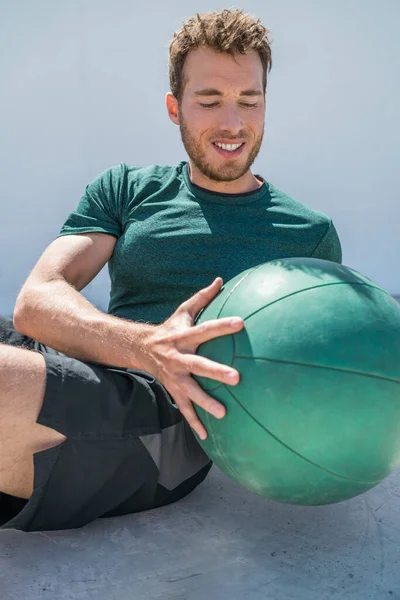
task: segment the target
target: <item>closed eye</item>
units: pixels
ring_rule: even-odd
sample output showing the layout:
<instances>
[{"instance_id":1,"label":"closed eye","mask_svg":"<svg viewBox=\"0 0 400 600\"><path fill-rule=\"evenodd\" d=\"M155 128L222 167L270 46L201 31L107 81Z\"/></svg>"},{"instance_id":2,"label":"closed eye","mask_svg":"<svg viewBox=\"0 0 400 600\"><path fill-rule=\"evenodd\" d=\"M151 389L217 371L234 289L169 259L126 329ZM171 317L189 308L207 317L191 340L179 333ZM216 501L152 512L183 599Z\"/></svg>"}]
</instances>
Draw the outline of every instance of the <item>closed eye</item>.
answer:
<instances>
[{"instance_id":1,"label":"closed eye","mask_svg":"<svg viewBox=\"0 0 400 600\"><path fill-rule=\"evenodd\" d=\"M203 104L205 103L200 103L200 106L207 109L213 108L219 104L218 102L213 102L215 103ZM246 108L255 108L259 105L256 103L240 103L240 105Z\"/></svg>"}]
</instances>

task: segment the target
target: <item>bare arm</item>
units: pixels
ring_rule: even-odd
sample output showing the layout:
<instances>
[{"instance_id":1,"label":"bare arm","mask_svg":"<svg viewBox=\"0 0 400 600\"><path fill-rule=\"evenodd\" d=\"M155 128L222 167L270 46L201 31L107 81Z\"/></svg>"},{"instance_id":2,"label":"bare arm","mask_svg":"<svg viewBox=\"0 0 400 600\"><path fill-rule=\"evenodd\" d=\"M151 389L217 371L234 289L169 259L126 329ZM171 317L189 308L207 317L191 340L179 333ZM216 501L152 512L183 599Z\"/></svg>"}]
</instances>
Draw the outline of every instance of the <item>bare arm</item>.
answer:
<instances>
[{"instance_id":1,"label":"bare arm","mask_svg":"<svg viewBox=\"0 0 400 600\"><path fill-rule=\"evenodd\" d=\"M14 313L14 324L18 331L70 356L107 365L140 369L148 372L158 378L171 395L191 427L204 439L207 434L193 407L192 401L215 416L223 417L226 409L206 393L193 378L192 374L217 380L235 386L239 380L239 373L228 365L218 364L196 354L197 347L202 343L221 335L231 335L243 329L243 320L229 317L213 320L194 326L195 315L219 293L223 281L219 278L179 306L172 316L160 325L155 326L119 319L104 313L93 306L80 292L96 275L111 257L117 240L112 236L100 233L59 237L47 248L29 276L18 297Z\"/></svg>"},{"instance_id":2,"label":"bare arm","mask_svg":"<svg viewBox=\"0 0 400 600\"><path fill-rule=\"evenodd\" d=\"M135 323L108 315L94 307L80 292L98 273L111 257L116 243L115 237L101 233L90 233L81 235L71 235L58 238L48 246L27 279L17 299L14 314L14 325L18 331L35 339L46 345L75 358L121 367L142 369L143 338L154 328L150 325Z\"/></svg>"}]
</instances>

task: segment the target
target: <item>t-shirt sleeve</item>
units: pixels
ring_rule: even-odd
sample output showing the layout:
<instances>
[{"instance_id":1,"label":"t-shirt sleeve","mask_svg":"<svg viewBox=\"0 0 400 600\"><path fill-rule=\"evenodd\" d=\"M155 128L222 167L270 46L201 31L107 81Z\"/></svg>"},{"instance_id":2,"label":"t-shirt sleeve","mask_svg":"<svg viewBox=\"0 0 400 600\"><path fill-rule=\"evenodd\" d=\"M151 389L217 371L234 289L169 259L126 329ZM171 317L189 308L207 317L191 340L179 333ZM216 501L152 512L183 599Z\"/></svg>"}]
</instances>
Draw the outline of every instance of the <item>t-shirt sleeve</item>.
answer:
<instances>
[{"instance_id":1,"label":"t-shirt sleeve","mask_svg":"<svg viewBox=\"0 0 400 600\"><path fill-rule=\"evenodd\" d=\"M106 170L102 173L93 181L87 185L85 191L78 204L76 209L69 215L61 229L58 237L73 234L77 234L93 232L100 232L113 235L119 238L122 232L121 202L123 173L122 172L122 165L116 167L112 167Z\"/></svg>"},{"instance_id":2,"label":"t-shirt sleeve","mask_svg":"<svg viewBox=\"0 0 400 600\"><path fill-rule=\"evenodd\" d=\"M327 260L341 264L342 262L342 252L341 243L337 232L335 227L330 220L330 224L326 232L321 239L311 256L317 258Z\"/></svg>"}]
</instances>

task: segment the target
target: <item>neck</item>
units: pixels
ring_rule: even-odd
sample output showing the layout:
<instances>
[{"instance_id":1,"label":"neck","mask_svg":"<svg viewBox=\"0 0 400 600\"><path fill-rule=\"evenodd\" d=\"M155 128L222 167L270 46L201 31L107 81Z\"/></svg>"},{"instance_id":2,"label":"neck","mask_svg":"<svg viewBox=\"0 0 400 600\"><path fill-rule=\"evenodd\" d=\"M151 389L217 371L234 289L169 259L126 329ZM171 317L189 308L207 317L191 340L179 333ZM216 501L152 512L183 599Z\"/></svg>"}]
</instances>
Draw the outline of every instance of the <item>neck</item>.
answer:
<instances>
[{"instance_id":1,"label":"neck","mask_svg":"<svg viewBox=\"0 0 400 600\"><path fill-rule=\"evenodd\" d=\"M258 180L249 169L243 176L236 180L232 181L216 181L209 178L202 174L196 166L195 167L190 159L188 164L189 170L189 175L192 182L193 183L198 186L213 192L232 194L237 194L249 192L259 188L262 184L262 181Z\"/></svg>"}]
</instances>

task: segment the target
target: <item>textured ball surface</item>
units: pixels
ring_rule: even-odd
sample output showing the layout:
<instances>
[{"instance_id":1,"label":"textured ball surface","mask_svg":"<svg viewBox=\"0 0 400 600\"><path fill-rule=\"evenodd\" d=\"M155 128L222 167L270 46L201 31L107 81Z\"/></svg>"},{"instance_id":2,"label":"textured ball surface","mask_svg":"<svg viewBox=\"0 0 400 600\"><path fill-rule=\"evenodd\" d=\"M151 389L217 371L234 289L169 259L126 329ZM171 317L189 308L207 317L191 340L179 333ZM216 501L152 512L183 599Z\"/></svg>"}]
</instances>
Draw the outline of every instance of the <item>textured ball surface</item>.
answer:
<instances>
[{"instance_id":1,"label":"textured ball surface","mask_svg":"<svg viewBox=\"0 0 400 600\"><path fill-rule=\"evenodd\" d=\"M196 405L196 410L208 433L207 439L199 442L210 457L226 474L253 492L281 502L308 505L330 504L353 497L378 484L400 464L400 307L388 293L369 279L345 266L318 259L293 258L272 261L247 270L224 285L220 293L197 317L196 324L212 319L240 315L244 320L244 329L237 334L217 338L201 345L198 354L238 369L241 377L238 386L229 386L207 378L195 377L207 393L225 405L228 414L222 419L217 419Z\"/></svg>"}]
</instances>

